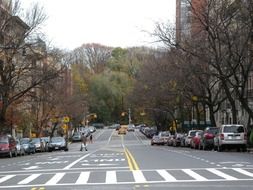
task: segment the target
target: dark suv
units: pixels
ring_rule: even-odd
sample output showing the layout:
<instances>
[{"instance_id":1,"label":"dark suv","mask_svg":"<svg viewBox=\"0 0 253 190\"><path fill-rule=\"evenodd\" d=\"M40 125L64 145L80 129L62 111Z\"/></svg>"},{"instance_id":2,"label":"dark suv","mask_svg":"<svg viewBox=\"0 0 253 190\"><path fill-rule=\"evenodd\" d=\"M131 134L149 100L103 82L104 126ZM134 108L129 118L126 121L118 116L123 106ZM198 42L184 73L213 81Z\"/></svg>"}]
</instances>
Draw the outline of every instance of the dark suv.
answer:
<instances>
[{"instance_id":1,"label":"dark suv","mask_svg":"<svg viewBox=\"0 0 253 190\"><path fill-rule=\"evenodd\" d=\"M1 135L0 138L0 155L4 155L10 157L10 158L14 156L16 157L17 155L16 141L15 140L11 135Z\"/></svg>"}]
</instances>

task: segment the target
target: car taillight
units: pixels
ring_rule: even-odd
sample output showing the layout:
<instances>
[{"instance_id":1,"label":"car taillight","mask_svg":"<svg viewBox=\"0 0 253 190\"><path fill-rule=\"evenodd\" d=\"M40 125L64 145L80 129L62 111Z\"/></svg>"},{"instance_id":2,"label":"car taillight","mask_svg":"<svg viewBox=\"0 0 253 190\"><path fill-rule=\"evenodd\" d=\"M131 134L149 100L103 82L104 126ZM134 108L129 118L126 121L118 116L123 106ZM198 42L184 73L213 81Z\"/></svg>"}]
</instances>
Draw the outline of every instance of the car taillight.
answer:
<instances>
[{"instance_id":1,"label":"car taillight","mask_svg":"<svg viewBox=\"0 0 253 190\"><path fill-rule=\"evenodd\" d=\"M223 140L224 140L224 134L220 134L220 139Z\"/></svg>"},{"instance_id":2,"label":"car taillight","mask_svg":"<svg viewBox=\"0 0 253 190\"><path fill-rule=\"evenodd\" d=\"M206 139L213 139L214 137L214 135L210 133L206 133L205 136Z\"/></svg>"}]
</instances>

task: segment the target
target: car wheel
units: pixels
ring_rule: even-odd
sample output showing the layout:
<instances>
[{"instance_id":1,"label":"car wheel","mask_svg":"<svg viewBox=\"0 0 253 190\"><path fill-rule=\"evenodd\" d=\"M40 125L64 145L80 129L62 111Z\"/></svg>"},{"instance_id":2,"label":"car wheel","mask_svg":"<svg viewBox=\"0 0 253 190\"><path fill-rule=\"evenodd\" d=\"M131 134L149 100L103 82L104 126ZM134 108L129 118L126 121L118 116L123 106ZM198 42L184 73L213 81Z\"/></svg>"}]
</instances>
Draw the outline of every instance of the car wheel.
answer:
<instances>
[{"instance_id":1,"label":"car wheel","mask_svg":"<svg viewBox=\"0 0 253 190\"><path fill-rule=\"evenodd\" d=\"M242 146L242 152L246 152L247 150L246 146L244 146L246 145Z\"/></svg>"},{"instance_id":2,"label":"car wheel","mask_svg":"<svg viewBox=\"0 0 253 190\"><path fill-rule=\"evenodd\" d=\"M68 151L68 148L65 148L64 151Z\"/></svg>"}]
</instances>

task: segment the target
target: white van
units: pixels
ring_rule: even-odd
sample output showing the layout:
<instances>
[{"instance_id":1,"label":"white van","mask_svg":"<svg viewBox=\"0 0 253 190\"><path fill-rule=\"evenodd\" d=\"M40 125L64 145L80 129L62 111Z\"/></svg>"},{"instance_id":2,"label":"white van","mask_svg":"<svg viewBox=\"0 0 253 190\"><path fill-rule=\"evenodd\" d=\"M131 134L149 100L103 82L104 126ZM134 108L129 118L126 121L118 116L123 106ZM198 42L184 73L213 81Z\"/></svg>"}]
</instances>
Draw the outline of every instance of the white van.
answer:
<instances>
[{"instance_id":1,"label":"white van","mask_svg":"<svg viewBox=\"0 0 253 190\"><path fill-rule=\"evenodd\" d=\"M221 151L226 148L237 148L237 150L240 150L241 147L242 151L246 151L247 137L247 133L246 128L242 125L234 124L230 124L228 125L222 125L219 130L219 132L215 135L214 140L214 149L220 151Z\"/></svg>"}]
</instances>

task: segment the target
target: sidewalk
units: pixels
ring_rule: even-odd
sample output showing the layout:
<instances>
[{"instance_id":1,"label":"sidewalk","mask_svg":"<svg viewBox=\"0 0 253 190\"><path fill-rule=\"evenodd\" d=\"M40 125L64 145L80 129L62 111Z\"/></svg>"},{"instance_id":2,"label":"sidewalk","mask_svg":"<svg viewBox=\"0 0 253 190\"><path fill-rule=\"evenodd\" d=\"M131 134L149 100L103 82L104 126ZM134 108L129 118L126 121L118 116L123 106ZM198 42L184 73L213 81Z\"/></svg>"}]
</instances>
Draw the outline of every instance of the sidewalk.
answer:
<instances>
[{"instance_id":1,"label":"sidewalk","mask_svg":"<svg viewBox=\"0 0 253 190\"><path fill-rule=\"evenodd\" d=\"M253 147L248 147L247 150L247 152L252 153L253 153Z\"/></svg>"}]
</instances>

